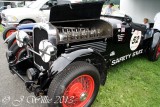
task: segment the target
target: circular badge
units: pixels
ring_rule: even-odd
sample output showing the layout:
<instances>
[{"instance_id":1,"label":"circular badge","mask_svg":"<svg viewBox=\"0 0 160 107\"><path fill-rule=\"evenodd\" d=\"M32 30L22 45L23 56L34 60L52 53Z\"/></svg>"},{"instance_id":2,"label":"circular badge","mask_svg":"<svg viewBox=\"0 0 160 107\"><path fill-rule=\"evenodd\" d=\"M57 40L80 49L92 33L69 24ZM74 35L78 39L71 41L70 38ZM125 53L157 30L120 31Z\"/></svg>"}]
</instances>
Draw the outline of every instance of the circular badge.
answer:
<instances>
[{"instance_id":1,"label":"circular badge","mask_svg":"<svg viewBox=\"0 0 160 107\"><path fill-rule=\"evenodd\" d=\"M135 30L133 33L133 34L130 41L130 49L133 51L137 49L140 43L142 35L142 32L140 31Z\"/></svg>"}]
</instances>

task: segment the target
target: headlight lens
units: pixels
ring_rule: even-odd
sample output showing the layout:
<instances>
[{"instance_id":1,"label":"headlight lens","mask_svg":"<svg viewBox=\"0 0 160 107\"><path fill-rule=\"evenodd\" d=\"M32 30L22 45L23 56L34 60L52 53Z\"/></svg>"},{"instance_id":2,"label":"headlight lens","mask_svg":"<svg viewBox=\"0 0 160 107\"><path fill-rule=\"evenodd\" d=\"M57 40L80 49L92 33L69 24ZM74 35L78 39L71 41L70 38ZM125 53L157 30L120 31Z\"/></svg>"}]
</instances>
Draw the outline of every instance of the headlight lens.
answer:
<instances>
[{"instance_id":1,"label":"headlight lens","mask_svg":"<svg viewBox=\"0 0 160 107\"><path fill-rule=\"evenodd\" d=\"M47 63L48 62L50 61L51 57L55 55L56 51L56 47L51 44L48 40L42 40L39 44L39 53L43 61Z\"/></svg>"},{"instance_id":2,"label":"headlight lens","mask_svg":"<svg viewBox=\"0 0 160 107\"><path fill-rule=\"evenodd\" d=\"M14 16L6 16L6 17L9 23L10 22L17 22L19 20Z\"/></svg>"}]
</instances>

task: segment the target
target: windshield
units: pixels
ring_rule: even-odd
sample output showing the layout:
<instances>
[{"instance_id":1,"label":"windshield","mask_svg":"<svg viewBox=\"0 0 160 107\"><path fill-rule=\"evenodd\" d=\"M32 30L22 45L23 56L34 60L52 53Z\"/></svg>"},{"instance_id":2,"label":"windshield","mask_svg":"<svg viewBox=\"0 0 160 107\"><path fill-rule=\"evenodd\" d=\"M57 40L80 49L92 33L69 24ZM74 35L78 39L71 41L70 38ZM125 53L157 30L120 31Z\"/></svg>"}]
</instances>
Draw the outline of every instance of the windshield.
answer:
<instances>
[{"instance_id":1,"label":"windshield","mask_svg":"<svg viewBox=\"0 0 160 107\"><path fill-rule=\"evenodd\" d=\"M40 4L44 2L44 0L38 0L33 2L26 7L30 8L35 8L39 6Z\"/></svg>"},{"instance_id":2,"label":"windshield","mask_svg":"<svg viewBox=\"0 0 160 107\"><path fill-rule=\"evenodd\" d=\"M78 2L95 2L95 1L106 1L106 0L68 0L68 1L71 1L71 3L78 3ZM66 0L67 1L67 0Z\"/></svg>"},{"instance_id":3,"label":"windshield","mask_svg":"<svg viewBox=\"0 0 160 107\"><path fill-rule=\"evenodd\" d=\"M49 0L51 1L55 1L59 4L72 3L77 3L90 2L103 1L108 1L106 0Z\"/></svg>"},{"instance_id":4,"label":"windshield","mask_svg":"<svg viewBox=\"0 0 160 107\"><path fill-rule=\"evenodd\" d=\"M2 6L1 8L0 6L0 11L1 11L7 8L7 6Z\"/></svg>"},{"instance_id":5,"label":"windshield","mask_svg":"<svg viewBox=\"0 0 160 107\"><path fill-rule=\"evenodd\" d=\"M110 15L113 16L125 17L125 13L120 11L121 10L116 10L118 11L115 11Z\"/></svg>"},{"instance_id":6,"label":"windshield","mask_svg":"<svg viewBox=\"0 0 160 107\"><path fill-rule=\"evenodd\" d=\"M55 1L59 4L71 3L75 3L86 2L90 2L101 1L105 1L107 0L47 0L54 4ZM34 2L33 2L29 5L26 7L31 8L36 8L42 4L42 5L46 3L44 2L46 2L48 1L46 0L45 1L43 0L38 0Z\"/></svg>"}]
</instances>

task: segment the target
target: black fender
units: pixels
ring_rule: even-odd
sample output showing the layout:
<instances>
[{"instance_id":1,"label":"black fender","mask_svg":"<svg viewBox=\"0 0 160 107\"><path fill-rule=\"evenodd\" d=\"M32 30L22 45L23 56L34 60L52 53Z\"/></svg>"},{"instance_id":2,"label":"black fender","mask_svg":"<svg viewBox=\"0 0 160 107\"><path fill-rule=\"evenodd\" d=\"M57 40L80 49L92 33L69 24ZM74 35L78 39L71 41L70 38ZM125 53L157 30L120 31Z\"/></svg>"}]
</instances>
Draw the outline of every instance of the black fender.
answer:
<instances>
[{"instance_id":1,"label":"black fender","mask_svg":"<svg viewBox=\"0 0 160 107\"><path fill-rule=\"evenodd\" d=\"M10 35L12 36L8 42L8 49L11 47L16 39L16 33L12 34L14 35Z\"/></svg>"},{"instance_id":2,"label":"black fender","mask_svg":"<svg viewBox=\"0 0 160 107\"><path fill-rule=\"evenodd\" d=\"M9 49L6 53L6 55L8 63L13 62L15 59L17 51L21 49L22 48L18 47L17 43L14 43Z\"/></svg>"},{"instance_id":3,"label":"black fender","mask_svg":"<svg viewBox=\"0 0 160 107\"><path fill-rule=\"evenodd\" d=\"M84 59L82 57L86 56L90 56L94 59L91 60L95 60L93 63L91 61L91 65L92 64L95 63L94 64L94 65L101 64L100 67L95 66L99 71L101 78L101 84L104 85L106 80L107 75L106 62L101 54L97 52L90 48L86 49L81 49L71 52L72 53L63 54L55 60L51 66L51 75L54 75L59 73L65 69L69 64L75 61L80 59L80 60ZM97 61L97 58L99 60ZM94 57L92 57L93 56L94 54ZM87 58L88 60L88 57Z\"/></svg>"}]
</instances>

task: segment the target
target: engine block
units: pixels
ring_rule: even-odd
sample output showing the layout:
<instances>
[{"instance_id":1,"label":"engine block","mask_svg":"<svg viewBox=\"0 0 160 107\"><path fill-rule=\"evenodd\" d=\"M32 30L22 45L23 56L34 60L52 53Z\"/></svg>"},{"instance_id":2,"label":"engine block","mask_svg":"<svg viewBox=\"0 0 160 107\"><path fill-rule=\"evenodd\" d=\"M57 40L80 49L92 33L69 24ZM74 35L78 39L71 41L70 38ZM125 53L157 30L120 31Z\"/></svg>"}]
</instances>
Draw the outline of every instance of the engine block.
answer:
<instances>
[{"instance_id":1,"label":"engine block","mask_svg":"<svg viewBox=\"0 0 160 107\"><path fill-rule=\"evenodd\" d=\"M73 27L58 27L59 32L60 36L60 41L67 41L78 40L85 39L89 39L97 37L99 37L103 36L102 31L101 29L93 28L87 28Z\"/></svg>"}]
</instances>

